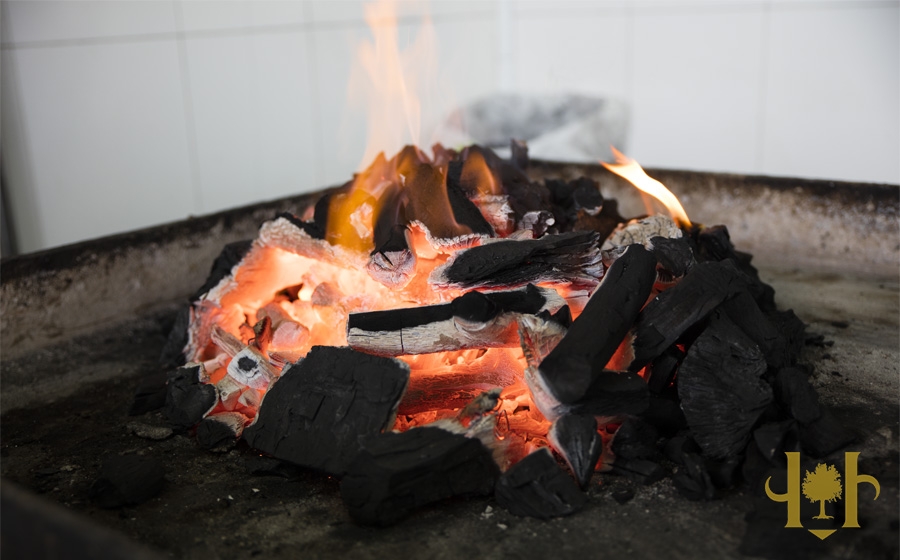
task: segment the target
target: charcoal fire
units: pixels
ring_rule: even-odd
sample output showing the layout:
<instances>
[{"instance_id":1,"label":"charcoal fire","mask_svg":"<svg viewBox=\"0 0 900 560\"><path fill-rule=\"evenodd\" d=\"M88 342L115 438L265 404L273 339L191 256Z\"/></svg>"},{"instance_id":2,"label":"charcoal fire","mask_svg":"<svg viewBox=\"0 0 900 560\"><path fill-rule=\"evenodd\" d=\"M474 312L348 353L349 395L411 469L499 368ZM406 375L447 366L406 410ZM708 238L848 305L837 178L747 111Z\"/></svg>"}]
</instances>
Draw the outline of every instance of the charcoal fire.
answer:
<instances>
[{"instance_id":1,"label":"charcoal fire","mask_svg":"<svg viewBox=\"0 0 900 560\"><path fill-rule=\"evenodd\" d=\"M212 450L230 449L240 438L259 451L287 462L343 478L340 491L354 520L371 526L396 523L420 506L458 495L491 495L514 514L545 518L571 514L583 507L598 470L649 485L671 474L668 466L677 465L673 483L689 499L711 500L738 482L738 474L779 458L755 450L798 445L813 455L827 454L853 438L820 404L798 360L804 325L791 313L776 310L771 289L760 280L747 255L735 251L724 226L693 225L679 206L668 215L621 218L615 200L604 198L593 179L533 181L527 176L527 148L514 142L515 161L507 161L480 145L457 151L436 145L431 156L411 145L389 158L381 154L349 183L324 195L303 217L285 213L262 225L256 240L227 246L190 306L186 325L176 325L164 357L171 364L176 346L185 365L169 376L164 412L175 430L194 430L199 445ZM636 164L624 159L611 170L657 188Z\"/></svg>"}]
</instances>

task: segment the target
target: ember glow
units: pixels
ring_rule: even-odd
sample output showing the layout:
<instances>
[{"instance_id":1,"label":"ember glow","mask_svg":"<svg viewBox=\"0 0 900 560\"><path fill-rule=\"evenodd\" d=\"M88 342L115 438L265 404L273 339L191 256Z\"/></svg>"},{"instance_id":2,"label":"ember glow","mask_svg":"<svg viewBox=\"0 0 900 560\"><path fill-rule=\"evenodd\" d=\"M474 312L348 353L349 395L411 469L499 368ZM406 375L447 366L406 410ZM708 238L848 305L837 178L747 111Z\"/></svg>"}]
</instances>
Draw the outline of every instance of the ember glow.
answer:
<instances>
[{"instance_id":1,"label":"ember glow","mask_svg":"<svg viewBox=\"0 0 900 560\"><path fill-rule=\"evenodd\" d=\"M691 223L683 207L676 197L660 182L648 176L641 166L634 160L628 157L614 147L610 147L616 159L616 164L600 162L605 168L624 178L641 191L655 198L665 206L673 220L680 226L685 228L690 227Z\"/></svg>"}]
</instances>

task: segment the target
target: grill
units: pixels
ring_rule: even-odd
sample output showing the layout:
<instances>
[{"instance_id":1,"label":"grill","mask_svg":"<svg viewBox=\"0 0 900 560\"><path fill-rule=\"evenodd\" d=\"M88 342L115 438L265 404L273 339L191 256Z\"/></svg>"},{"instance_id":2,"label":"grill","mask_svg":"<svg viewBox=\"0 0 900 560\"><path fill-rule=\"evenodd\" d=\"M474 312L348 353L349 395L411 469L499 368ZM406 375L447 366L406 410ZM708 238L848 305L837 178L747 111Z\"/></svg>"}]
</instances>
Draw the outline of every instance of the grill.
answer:
<instances>
[{"instance_id":1,"label":"grill","mask_svg":"<svg viewBox=\"0 0 900 560\"><path fill-rule=\"evenodd\" d=\"M300 214L319 194L281 200L7 260L2 263L2 364L3 481L2 552L14 557L54 557L81 551L86 556L154 557L153 549L183 557L294 557L299 549L312 556L533 556L598 554L677 558L739 557L744 553L773 557L798 553L829 557L897 557L899 336L898 299L900 189L893 185L856 184L680 171L648 170L678 196L695 222L727 224L737 249L753 253L763 280L774 286L780 309L792 308L819 338L809 340L806 361L815 365L814 386L839 419L859 433L860 471L876 476L882 485L880 498L860 497L860 529L843 531L826 543L783 528L785 518L760 519L751 494L737 491L713 502L689 502L679 495L668 480L643 488L613 476L591 489L586 510L572 517L548 522L513 517L486 500L459 501L430 508L392 529L374 530L353 525L340 502L337 481L265 458L242 446L221 456L197 449L189 438L178 435L159 441L137 438L126 412L139 378L157 369L156 360L176 310L203 281L211 263L225 243L254 237L258 224L284 210ZM131 451L164 458L167 467L166 488L160 496L138 507L110 511L96 508L86 497L104 454ZM590 176L598 180L605 196L618 198L624 216L642 214L641 200L621 181L598 166L535 162L529 171L534 178ZM622 505L613 496L630 488L636 495Z\"/></svg>"}]
</instances>

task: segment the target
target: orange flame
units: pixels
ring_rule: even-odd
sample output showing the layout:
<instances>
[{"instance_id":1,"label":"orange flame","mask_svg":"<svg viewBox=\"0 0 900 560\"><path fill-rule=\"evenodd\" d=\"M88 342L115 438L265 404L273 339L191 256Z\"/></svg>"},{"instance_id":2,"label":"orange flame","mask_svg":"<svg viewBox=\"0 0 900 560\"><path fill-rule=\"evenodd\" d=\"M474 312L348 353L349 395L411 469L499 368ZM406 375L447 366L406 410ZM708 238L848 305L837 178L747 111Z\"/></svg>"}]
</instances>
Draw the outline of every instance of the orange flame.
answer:
<instances>
[{"instance_id":1,"label":"orange flame","mask_svg":"<svg viewBox=\"0 0 900 560\"><path fill-rule=\"evenodd\" d=\"M673 220L681 227L690 227L691 223L683 207L675 195L660 182L648 176L637 162L618 151L615 147L610 147L616 159L616 164L600 163L607 169L625 179L641 191L653 197L665 206Z\"/></svg>"}]
</instances>

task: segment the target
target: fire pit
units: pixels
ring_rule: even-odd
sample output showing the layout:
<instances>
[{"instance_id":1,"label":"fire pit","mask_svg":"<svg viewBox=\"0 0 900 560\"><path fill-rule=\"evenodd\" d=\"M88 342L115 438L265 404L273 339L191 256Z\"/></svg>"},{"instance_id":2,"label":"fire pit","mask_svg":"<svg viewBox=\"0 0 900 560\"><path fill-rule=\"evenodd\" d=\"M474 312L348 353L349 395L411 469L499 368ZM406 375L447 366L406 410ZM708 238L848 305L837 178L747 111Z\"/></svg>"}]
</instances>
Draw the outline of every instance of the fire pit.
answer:
<instances>
[{"instance_id":1,"label":"fire pit","mask_svg":"<svg viewBox=\"0 0 900 560\"><path fill-rule=\"evenodd\" d=\"M804 348L804 359L816 367L812 382L840 422L856 431L861 473L874 475L882 485L877 502L861 486L860 529L844 530L822 542L803 530L785 529L784 509L744 486L710 502L689 502L678 493L669 478L646 485L626 476L600 475L589 488L584 512L549 523L510 515L489 498L445 503L425 509L396 529L377 531L356 526L341 505L337 481L266 457L242 446L221 455L200 451L191 438L166 432L161 417L126 417L136 380L152 371L176 311L172 302L194 292L223 242L253 237L257 224L284 210L301 216L314 197L283 201L3 262L3 403L4 547L45 547L45 541L26 530L40 528L69 543L85 539L65 530L81 523L36 508L30 495L7 490L9 480L63 503L151 547L189 557L211 554L226 556L293 555L298 544L315 555L460 554L609 553L683 557L757 555L896 556L897 508L897 187L660 171L651 173L678 194L694 220L728 224L737 248L754 252L763 279L775 286L780 308L793 308L815 334ZM103 455L130 454L165 459L164 490L149 502L113 511L100 509L87 496L99 473ZM528 169L532 178L595 178L605 196L618 198L623 215L641 214L640 202L620 180L598 167L539 163ZM132 545L113 540L125 556ZM106 537L90 532L90 547Z\"/></svg>"}]
</instances>

